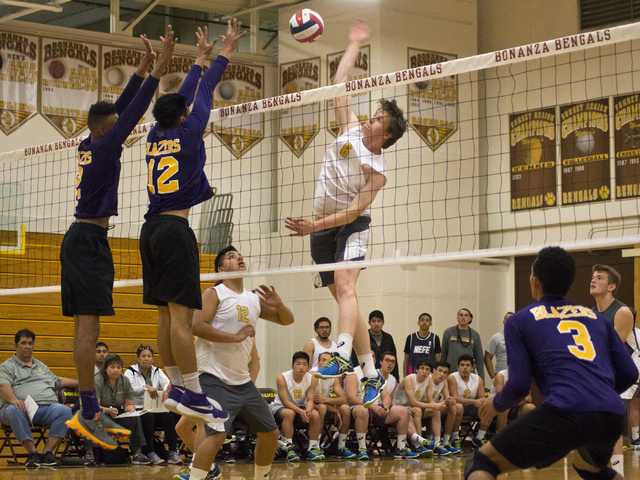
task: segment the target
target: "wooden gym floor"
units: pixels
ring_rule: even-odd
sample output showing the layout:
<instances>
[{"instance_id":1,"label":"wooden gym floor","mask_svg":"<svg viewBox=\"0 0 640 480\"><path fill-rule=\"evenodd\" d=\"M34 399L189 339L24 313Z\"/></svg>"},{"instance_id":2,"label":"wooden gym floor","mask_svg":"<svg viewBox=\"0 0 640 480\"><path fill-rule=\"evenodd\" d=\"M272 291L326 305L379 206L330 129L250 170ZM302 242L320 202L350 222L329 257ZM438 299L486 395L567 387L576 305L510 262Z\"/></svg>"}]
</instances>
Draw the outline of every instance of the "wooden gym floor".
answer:
<instances>
[{"instance_id":1,"label":"wooden gym floor","mask_svg":"<svg viewBox=\"0 0 640 480\"><path fill-rule=\"evenodd\" d=\"M280 461L273 464L270 480L281 479L285 480L304 479L360 480L377 479L430 480L462 480L467 454L449 459L406 460L382 459L372 459L367 462L355 462L331 459L316 464L306 461L291 465ZM170 480L183 467L165 466L127 466L86 468L82 466L64 466L56 469L44 468L27 470L23 467L0 467L0 480L137 480L160 479ZM571 468L571 455L546 469L538 471L534 469L508 474L509 480L578 480L579 476ZM219 464L222 472L222 480L253 480L253 465L240 461L234 465ZM640 451L625 451L625 478L630 479L640 479Z\"/></svg>"}]
</instances>

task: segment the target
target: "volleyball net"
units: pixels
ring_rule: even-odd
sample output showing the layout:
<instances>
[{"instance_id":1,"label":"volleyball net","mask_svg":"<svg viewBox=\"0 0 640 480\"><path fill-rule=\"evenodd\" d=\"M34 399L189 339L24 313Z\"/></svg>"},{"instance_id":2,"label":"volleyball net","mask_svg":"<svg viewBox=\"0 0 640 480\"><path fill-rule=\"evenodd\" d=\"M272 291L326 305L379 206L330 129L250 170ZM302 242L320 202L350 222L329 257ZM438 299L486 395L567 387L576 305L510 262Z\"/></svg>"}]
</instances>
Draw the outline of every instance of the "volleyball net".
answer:
<instances>
[{"instance_id":1,"label":"volleyball net","mask_svg":"<svg viewBox=\"0 0 640 480\"><path fill-rule=\"evenodd\" d=\"M189 221L200 243L203 258L232 243L244 255L250 268L243 277L349 268L346 264L314 265L311 259L308 237L291 237L283 225L286 217L311 217L322 160L336 133L333 98L351 94L354 111L363 122L375 113L378 98L395 99L405 113L410 128L394 146L383 151L387 164L387 183L372 205L368 253L362 267L530 254L551 243L572 250L630 245L640 242L638 198L640 194L640 93L640 25L636 24L591 32L462 59L407 51L410 69L309 90L281 85L283 94L266 100L244 92L244 102L214 109L204 139L207 151L206 173L217 194L213 199L192 209ZM74 216L78 140L74 139L0 154L0 269L3 293L58 289L59 282L59 244ZM123 150L118 214L109 233L116 267L116 286L140 285L142 273L136 244L148 205L145 139L151 125L138 125ZM200 277L204 282L225 277L213 272L212 262Z\"/></svg>"}]
</instances>

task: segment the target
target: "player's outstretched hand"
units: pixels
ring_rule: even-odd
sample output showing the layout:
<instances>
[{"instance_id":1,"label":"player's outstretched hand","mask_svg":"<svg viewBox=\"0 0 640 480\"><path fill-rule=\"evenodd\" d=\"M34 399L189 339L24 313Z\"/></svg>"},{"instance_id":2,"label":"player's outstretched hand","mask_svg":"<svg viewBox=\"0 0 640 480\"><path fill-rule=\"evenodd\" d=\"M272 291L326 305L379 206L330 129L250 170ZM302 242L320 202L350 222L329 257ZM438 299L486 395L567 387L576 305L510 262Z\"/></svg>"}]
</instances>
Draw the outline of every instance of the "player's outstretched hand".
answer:
<instances>
[{"instance_id":1,"label":"player's outstretched hand","mask_svg":"<svg viewBox=\"0 0 640 480\"><path fill-rule=\"evenodd\" d=\"M314 232L314 225L312 221L308 219L299 217L297 218L287 217L285 220L285 227L293 232L288 235L291 236L305 236L310 234Z\"/></svg>"},{"instance_id":2,"label":"player's outstretched hand","mask_svg":"<svg viewBox=\"0 0 640 480\"><path fill-rule=\"evenodd\" d=\"M366 21L362 19L358 19L351 27L349 34L349 41L352 42L362 43L368 39L370 35L370 29Z\"/></svg>"},{"instance_id":3,"label":"player's outstretched hand","mask_svg":"<svg viewBox=\"0 0 640 480\"><path fill-rule=\"evenodd\" d=\"M283 303L279 295L273 286L260 285L260 286L256 288L256 292L260 297L263 302L268 306L272 307L276 307Z\"/></svg>"},{"instance_id":4,"label":"player's outstretched hand","mask_svg":"<svg viewBox=\"0 0 640 480\"><path fill-rule=\"evenodd\" d=\"M200 62L204 63L204 62L211 54L216 43L217 43L217 39L213 39L212 43L208 43L208 27L204 26L204 32L199 26L195 33L197 38L198 53L196 63L202 66Z\"/></svg>"},{"instance_id":5,"label":"player's outstretched hand","mask_svg":"<svg viewBox=\"0 0 640 480\"><path fill-rule=\"evenodd\" d=\"M175 46L179 40L173 36L175 35L170 24L169 26L168 24L166 33L164 37L160 37L162 44L161 51L156 64L151 74L154 77L159 79L163 75L167 65L173 54Z\"/></svg>"},{"instance_id":6,"label":"player's outstretched hand","mask_svg":"<svg viewBox=\"0 0 640 480\"><path fill-rule=\"evenodd\" d=\"M228 58L237 49L238 45L240 39L244 37L247 33L246 31L241 31L241 23L234 18L233 21L229 20L226 35L221 35L223 42L223 49L220 54Z\"/></svg>"}]
</instances>

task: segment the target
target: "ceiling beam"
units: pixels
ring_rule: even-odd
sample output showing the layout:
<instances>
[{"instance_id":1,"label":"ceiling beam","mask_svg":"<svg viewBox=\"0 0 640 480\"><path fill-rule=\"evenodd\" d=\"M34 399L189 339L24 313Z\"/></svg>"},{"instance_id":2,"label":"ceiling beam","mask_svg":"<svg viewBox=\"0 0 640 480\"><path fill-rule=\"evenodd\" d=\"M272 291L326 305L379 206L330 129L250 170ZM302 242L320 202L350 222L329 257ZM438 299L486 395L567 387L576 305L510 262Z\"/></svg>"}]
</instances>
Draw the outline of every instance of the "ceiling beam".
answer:
<instances>
[{"instance_id":1,"label":"ceiling beam","mask_svg":"<svg viewBox=\"0 0 640 480\"><path fill-rule=\"evenodd\" d=\"M275 0L273 2L257 6L253 6L247 9L235 12L231 15L221 18L224 20L230 19L233 16L238 16L250 13L267 8L273 7L279 5L286 4L290 4L298 2L300 0Z\"/></svg>"},{"instance_id":2,"label":"ceiling beam","mask_svg":"<svg viewBox=\"0 0 640 480\"><path fill-rule=\"evenodd\" d=\"M138 12L139 13L137 17L131 21L124 27L123 31L129 35L133 35L133 28L156 6L161 3L162 0L153 0L147 7L143 9Z\"/></svg>"},{"instance_id":3,"label":"ceiling beam","mask_svg":"<svg viewBox=\"0 0 640 480\"><path fill-rule=\"evenodd\" d=\"M24 2L13 2L16 3L22 3L30 6L30 8L26 8L17 12L5 16L0 18L0 23L8 21L38 12L43 10L47 10L45 5L40 5ZM72 0L59 0L56 2L60 10L58 11L62 11L60 5L68 2ZM8 5L5 1L4 3Z\"/></svg>"}]
</instances>

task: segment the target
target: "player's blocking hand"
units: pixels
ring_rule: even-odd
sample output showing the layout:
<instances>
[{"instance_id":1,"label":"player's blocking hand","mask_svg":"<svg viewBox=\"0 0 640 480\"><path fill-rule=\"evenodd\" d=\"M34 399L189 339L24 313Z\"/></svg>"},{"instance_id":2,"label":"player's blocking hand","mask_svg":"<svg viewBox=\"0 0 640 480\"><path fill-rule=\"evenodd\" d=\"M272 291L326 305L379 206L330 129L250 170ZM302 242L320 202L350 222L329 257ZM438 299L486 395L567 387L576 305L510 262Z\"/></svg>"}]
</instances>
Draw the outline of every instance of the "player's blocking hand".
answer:
<instances>
[{"instance_id":1,"label":"player's blocking hand","mask_svg":"<svg viewBox=\"0 0 640 480\"><path fill-rule=\"evenodd\" d=\"M305 236L310 234L315 231L314 224L311 220L304 218L297 218L287 217L285 220L285 227L288 229L293 231L295 233L290 233L289 236Z\"/></svg>"},{"instance_id":2,"label":"player's blocking hand","mask_svg":"<svg viewBox=\"0 0 640 480\"><path fill-rule=\"evenodd\" d=\"M358 19L351 27L349 34L349 41L354 42L361 43L369 38L370 33L370 29L366 21L362 19Z\"/></svg>"},{"instance_id":3,"label":"player's blocking hand","mask_svg":"<svg viewBox=\"0 0 640 480\"><path fill-rule=\"evenodd\" d=\"M204 61L212 52L214 47L217 42L217 39L213 39L212 43L208 43L208 27L204 26L204 32L199 26L195 33L197 38L198 54L196 59Z\"/></svg>"},{"instance_id":4,"label":"player's blocking hand","mask_svg":"<svg viewBox=\"0 0 640 480\"><path fill-rule=\"evenodd\" d=\"M240 39L244 37L247 33L246 31L241 31L241 23L235 17L233 21L229 20L226 35L221 35L224 47L220 55L227 56L237 49L238 45Z\"/></svg>"}]
</instances>

